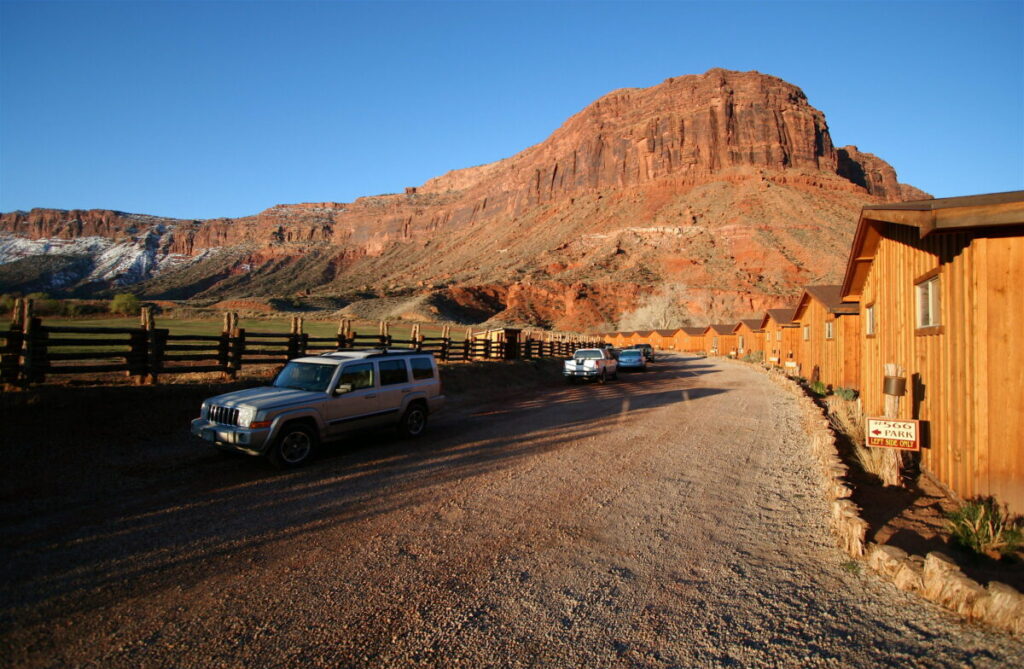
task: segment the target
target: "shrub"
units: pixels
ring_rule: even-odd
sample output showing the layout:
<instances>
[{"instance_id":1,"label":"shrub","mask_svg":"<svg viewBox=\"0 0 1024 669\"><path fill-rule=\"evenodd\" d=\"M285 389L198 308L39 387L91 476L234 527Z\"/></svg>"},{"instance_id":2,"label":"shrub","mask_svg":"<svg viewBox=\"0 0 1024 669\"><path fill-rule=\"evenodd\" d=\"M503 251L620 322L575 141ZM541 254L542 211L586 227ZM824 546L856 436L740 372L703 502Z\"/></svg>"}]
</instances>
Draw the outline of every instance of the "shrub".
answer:
<instances>
[{"instance_id":1,"label":"shrub","mask_svg":"<svg viewBox=\"0 0 1024 669\"><path fill-rule=\"evenodd\" d=\"M948 513L947 517L952 534L953 543L978 554L985 554L993 557L1013 555L1024 544L1024 529L1021 518L1010 516L1007 507L1001 508L992 496L975 498L967 501L956 510Z\"/></svg>"},{"instance_id":2,"label":"shrub","mask_svg":"<svg viewBox=\"0 0 1024 669\"><path fill-rule=\"evenodd\" d=\"M858 391L855 389L842 387L838 387L833 390L833 394L838 396L843 399L848 401L852 401L856 399L858 395Z\"/></svg>"},{"instance_id":3,"label":"shrub","mask_svg":"<svg viewBox=\"0 0 1024 669\"><path fill-rule=\"evenodd\" d=\"M39 292L27 294L26 299L33 300L33 313L40 316L53 315L59 315L62 311L62 306L61 301L50 297L47 293Z\"/></svg>"},{"instance_id":4,"label":"shrub","mask_svg":"<svg viewBox=\"0 0 1024 669\"><path fill-rule=\"evenodd\" d=\"M763 351L752 351L743 356L742 360L749 363L761 363L764 359L764 355Z\"/></svg>"},{"instance_id":5,"label":"shrub","mask_svg":"<svg viewBox=\"0 0 1024 669\"><path fill-rule=\"evenodd\" d=\"M137 315L141 310L141 302L134 294L117 294L111 301L109 309L111 313L125 315Z\"/></svg>"},{"instance_id":6,"label":"shrub","mask_svg":"<svg viewBox=\"0 0 1024 669\"><path fill-rule=\"evenodd\" d=\"M10 313L13 309L18 296L11 294L0 295L0 312Z\"/></svg>"},{"instance_id":7,"label":"shrub","mask_svg":"<svg viewBox=\"0 0 1024 669\"><path fill-rule=\"evenodd\" d=\"M819 381L814 381L809 384L810 391L815 394L823 397L827 395L828 391L827 386L823 382Z\"/></svg>"}]
</instances>

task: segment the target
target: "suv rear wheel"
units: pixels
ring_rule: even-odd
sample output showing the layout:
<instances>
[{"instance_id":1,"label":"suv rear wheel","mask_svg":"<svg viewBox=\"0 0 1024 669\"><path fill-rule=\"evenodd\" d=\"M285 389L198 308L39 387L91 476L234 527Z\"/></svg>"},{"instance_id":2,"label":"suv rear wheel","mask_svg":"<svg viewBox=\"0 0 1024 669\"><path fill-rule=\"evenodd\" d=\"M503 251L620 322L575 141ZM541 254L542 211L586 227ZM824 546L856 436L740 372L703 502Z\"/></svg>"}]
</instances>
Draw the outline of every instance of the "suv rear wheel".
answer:
<instances>
[{"instance_id":1,"label":"suv rear wheel","mask_svg":"<svg viewBox=\"0 0 1024 669\"><path fill-rule=\"evenodd\" d=\"M311 460L315 452L317 444L317 438L315 433L308 425L301 423L293 423L285 425L267 453L268 460L276 467L283 469L298 467Z\"/></svg>"},{"instance_id":2,"label":"suv rear wheel","mask_svg":"<svg viewBox=\"0 0 1024 669\"><path fill-rule=\"evenodd\" d=\"M428 415L425 407L420 401L412 404L407 408L398 425L400 433L404 436L409 437L417 437L423 433L426 428Z\"/></svg>"}]
</instances>

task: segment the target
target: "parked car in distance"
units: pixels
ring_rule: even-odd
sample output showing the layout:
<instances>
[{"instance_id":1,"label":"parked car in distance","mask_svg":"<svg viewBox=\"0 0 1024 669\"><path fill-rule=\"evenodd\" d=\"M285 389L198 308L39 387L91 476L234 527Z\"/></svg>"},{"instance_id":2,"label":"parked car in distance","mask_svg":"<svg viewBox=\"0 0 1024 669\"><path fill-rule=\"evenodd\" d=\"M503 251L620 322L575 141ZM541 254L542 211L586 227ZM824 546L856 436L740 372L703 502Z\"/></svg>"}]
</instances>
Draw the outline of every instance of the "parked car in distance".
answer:
<instances>
[{"instance_id":1,"label":"parked car in distance","mask_svg":"<svg viewBox=\"0 0 1024 669\"><path fill-rule=\"evenodd\" d=\"M371 350L367 351L341 351L290 360L275 379L272 385L233 392L207 399L202 404L200 417L191 422L191 433L220 448L265 457L278 468L290 468L304 464L314 456L319 444L364 427L395 426L406 436L415 437L424 432L429 415L441 409L444 401L439 373L433 356L428 353Z\"/></svg>"},{"instance_id":2,"label":"parked car in distance","mask_svg":"<svg viewBox=\"0 0 1024 669\"><path fill-rule=\"evenodd\" d=\"M647 371L647 361L646 357L641 349L626 349L620 352L618 359L618 369L622 371Z\"/></svg>"},{"instance_id":3,"label":"parked car in distance","mask_svg":"<svg viewBox=\"0 0 1024 669\"><path fill-rule=\"evenodd\" d=\"M655 352L653 348L650 344L636 344L623 350L632 350L637 349L642 350L644 354L648 361L653 362L655 359Z\"/></svg>"},{"instance_id":4,"label":"parked car in distance","mask_svg":"<svg viewBox=\"0 0 1024 669\"><path fill-rule=\"evenodd\" d=\"M609 379L617 379L618 365L617 361L608 348L589 348L576 350L572 358L564 361L563 376L571 383L588 379L603 383Z\"/></svg>"}]
</instances>

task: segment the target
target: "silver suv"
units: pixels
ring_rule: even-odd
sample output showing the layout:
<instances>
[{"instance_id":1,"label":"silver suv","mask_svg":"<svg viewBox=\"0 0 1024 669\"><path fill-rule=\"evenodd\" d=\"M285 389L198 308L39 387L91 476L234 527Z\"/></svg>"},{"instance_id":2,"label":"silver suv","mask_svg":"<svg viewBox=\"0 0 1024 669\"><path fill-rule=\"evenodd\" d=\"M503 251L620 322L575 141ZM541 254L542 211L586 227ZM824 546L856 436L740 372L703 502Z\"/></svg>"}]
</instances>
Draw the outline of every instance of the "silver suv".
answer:
<instances>
[{"instance_id":1,"label":"silver suv","mask_svg":"<svg viewBox=\"0 0 1024 669\"><path fill-rule=\"evenodd\" d=\"M223 449L265 456L277 467L288 468L302 465L312 458L320 442L337 438L355 429L374 426L397 426L405 436L418 437L426 428L428 415L439 410L444 402L438 368L432 355L424 352L377 351L341 351L295 359L287 363L271 385L219 395L203 402L200 417L191 422L191 433Z\"/></svg>"}]
</instances>

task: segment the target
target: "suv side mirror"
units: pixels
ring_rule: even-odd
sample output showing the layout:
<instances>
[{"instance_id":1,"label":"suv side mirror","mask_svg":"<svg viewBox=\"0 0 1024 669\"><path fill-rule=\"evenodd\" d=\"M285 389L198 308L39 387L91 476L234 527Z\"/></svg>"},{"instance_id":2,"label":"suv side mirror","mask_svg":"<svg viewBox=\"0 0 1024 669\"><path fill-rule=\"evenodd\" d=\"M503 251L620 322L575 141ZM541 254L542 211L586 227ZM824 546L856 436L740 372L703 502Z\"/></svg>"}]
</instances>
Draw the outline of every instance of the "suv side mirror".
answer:
<instances>
[{"instance_id":1,"label":"suv side mirror","mask_svg":"<svg viewBox=\"0 0 1024 669\"><path fill-rule=\"evenodd\" d=\"M353 389L352 384L339 384L332 393L336 396L352 392Z\"/></svg>"}]
</instances>

